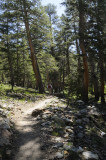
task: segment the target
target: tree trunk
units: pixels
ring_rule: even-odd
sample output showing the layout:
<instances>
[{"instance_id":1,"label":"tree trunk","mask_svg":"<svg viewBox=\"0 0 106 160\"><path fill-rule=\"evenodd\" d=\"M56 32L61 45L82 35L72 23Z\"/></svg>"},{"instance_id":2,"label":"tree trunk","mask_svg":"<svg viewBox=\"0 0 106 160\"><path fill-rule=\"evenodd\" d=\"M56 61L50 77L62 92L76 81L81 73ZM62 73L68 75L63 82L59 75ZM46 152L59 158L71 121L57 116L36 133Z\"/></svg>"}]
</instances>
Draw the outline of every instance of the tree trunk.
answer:
<instances>
[{"instance_id":1,"label":"tree trunk","mask_svg":"<svg viewBox=\"0 0 106 160\"><path fill-rule=\"evenodd\" d=\"M103 25L104 26L106 25L102 23L100 23L101 21L101 16L103 16L103 12L100 11L103 9L101 9L104 4L103 1L98 0L97 2L98 4L97 8L98 10L96 20L97 18L97 25L99 29L98 32L98 44L101 46L98 46L98 48L99 54L98 52L99 58L100 72L100 88L101 102L104 103L105 102L104 93L104 51L105 53L104 48L103 37L102 37L104 33ZM102 36L101 34L102 32Z\"/></svg>"},{"instance_id":2,"label":"tree trunk","mask_svg":"<svg viewBox=\"0 0 106 160\"><path fill-rule=\"evenodd\" d=\"M19 85L19 60L18 47L18 22L17 25L17 46L16 50L17 56L17 80L16 80L18 87Z\"/></svg>"},{"instance_id":3,"label":"tree trunk","mask_svg":"<svg viewBox=\"0 0 106 160\"><path fill-rule=\"evenodd\" d=\"M70 68L69 55L69 48L67 44L66 55L66 71L68 76L70 72Z\"/></svg>"},{"instance_id":4,"label":"tree trunk","mask_svg":"<svg viewBox=\"0 0 106 160\"><path fill-rule=\"evenodd\" d=\"M99 94L98 85L98 81L97 77L95 73L95 68L94 63L92 59L92 56L90 60L91 68L91 77L94 88L95 100L98 101L99 99Z\"/></svg>"},{"instance_id":5,"label":"tree trunk","mask_svg":"<svg viewBox=\"0 0 106 160\"><path fill-rule=\"evenodd\" d=\"M81 88L82 84L81 86L82 81L82 77L81 64L81 60L80 55L81 57L80 52L80 50L78 40L77 36L75 41L76 43L76 49L78 57L78 66L77 70L78 74L78 82L77 93L77 97L80 93L82 97L83 96L81 90L82 86ZM74 21L74 32L76 36L77 34L75 23L75 18Z\"/></svg>"},{"instance_id":6,"label":"tree trunk","mask_svg":"<svg viewBox=\"0 0 106 160\"><path fill-rule=\"evenodd\" d=\"M7 54L9 66L10 77L10 81L12 88L13 91L14 83L14 75L13 71L12 60L11 53L9 47L8 33L8 18L7 21Z\"/></svg>"},{"instance_id":7,"label":"tree trunk","mask_svg":"<svg viewBox=\"0 0 106 160\"><path fill-rule=\"evenodd\" d=\"M100 65L100 86L101 84L100 88L101 102L104 103L105 102L104 93L104 71L103 58L103 52L102 54L100 50L99 53L99 59L100 63L99 61Z\"/></svg>"},{"instance_id":8,"label":"tree trunk","mask_svg":"<svg viewBox=\"0 0 106 160\"><path fill-rule=\"evenodd\" d=\"M23 77L23 87L25 87L25 54L23 50L23 72L24 70Z\"/></svg>"},{"instance_id":9,"label":"tree trunk","mask_svg":"<svg viewBox=\"0 0 106 160\"><path fill-rule=\"evenodd\" d=\"M69 54L69 45L67 44L65 45L67 45L65 50L66 58L66 74L69 75L70 71L70 67ZM67 35L65 35L65 40L64 38L65 43L67 43Z\"/></svg>"},{"instance_id":10,"label":"tree trunk","mask_svg":"<svg viewBox=\"0 0 106 160\"><path fill-rule=\"evenodd\" d=\"M83 0L79 0L79 36L80 48L82 53L83 59L84 74L83 92L83 98L84 102L88 102L88 69L87 56L85 48L84 39L84 32L85 28L84 13L84 4L83 6L84 2Z\"/></svg>"},{"instance_id":11,"label":"tree trunk","mask_svg":"<svg viewBox=\"0 0 106 160\"><path fill-rule=\"evenodd\" d=\"M33 45L31 36L30 32L29 25L28 17L26 7L26 0L23 0L24 14L24 18L25 24L27 35L28 40L31 53L31 57L33 69L35 74L35 79L36 77L37 84L39 88L39 93L43 93L44 91L44 89L41 77L38 65L37 60L37 58L35 54L35 50Z\"/></svg>"}]
</instances>

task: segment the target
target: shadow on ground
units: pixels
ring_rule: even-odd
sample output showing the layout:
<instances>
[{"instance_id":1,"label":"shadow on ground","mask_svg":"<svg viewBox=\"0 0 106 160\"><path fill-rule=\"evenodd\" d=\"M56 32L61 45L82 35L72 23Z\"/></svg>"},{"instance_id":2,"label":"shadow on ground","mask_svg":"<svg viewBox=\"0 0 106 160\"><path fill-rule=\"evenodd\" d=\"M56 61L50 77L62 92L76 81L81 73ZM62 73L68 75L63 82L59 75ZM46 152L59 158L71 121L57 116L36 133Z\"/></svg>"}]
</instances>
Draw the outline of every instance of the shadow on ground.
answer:
<instances>
[{"instance_id":1,"label":"shadow on ground","mask_svg":"<svg viewBox=\"0 0 106 160\"><path fill-rule=\"evenodd\" d=\"M83 105L84 106L79 107L75 104L70 107L58 107L58 104L53 104L49 106L44 110L37 115L33 117L30 115L28 115L22 119L22 123L20 127L20 125L15 127L15 131L13 144L13 148L11 157L8 157L8 159L9 160L57 160L58 158L56 154L58 152L62 154L61 160L82 160L82 153L83 152L79 153L75 150L79 147L80 147L85 151L90 151L98 155L99 156L99 160L104 160L105 158L105 143L106 138L100 135L101 131L104 128L99 128L100 125L101 127L101 121L96 124L95 122L99 121L99 117L92 116L88 114L88 112L84 113L84 109L85 109L85 111L87 106ZM81 114L81 110L83 110L83 114ZM103 122L104 124L104 120L103 118ZM3 159L3 160L7 160L7 159ZM99 126L96 125L99 124Z\"/></svg>"}]
</instances>

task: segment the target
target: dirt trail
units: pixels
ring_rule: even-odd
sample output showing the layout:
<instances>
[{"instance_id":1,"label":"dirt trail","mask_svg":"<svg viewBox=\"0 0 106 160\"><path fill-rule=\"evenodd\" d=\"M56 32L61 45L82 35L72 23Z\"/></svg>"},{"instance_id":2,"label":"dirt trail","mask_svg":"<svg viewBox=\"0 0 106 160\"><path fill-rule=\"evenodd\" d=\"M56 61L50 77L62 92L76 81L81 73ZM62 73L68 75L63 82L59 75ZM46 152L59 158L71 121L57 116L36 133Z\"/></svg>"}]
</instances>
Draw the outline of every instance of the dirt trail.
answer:
<instances>
[{"instance_id":1,"label":"dirt trail","mask_svg":"<svg viewBox=\"0 0 106 160\"><path fill-rule=\"evenodd\" d=\"M22 114L18 113L15 114L19 116L14 116L13 121L14 119L15 125L15 129L16 129L18 134L16 136L14 143L14 151L13 149L14 154L11 159L12 160L41 160L45 159L43 151L41 151L40 146L41 148L41 143L42 143L39 136L40 129L39 126L37 128L37 122L35 118L31 116L32 111L39 108L45 108L50 102L54 101L58 101L58 99L51 96L52 97L49 97L44 100L42 100L27 108L25 105L22 109Z\"/></svg>"}]
</instances>

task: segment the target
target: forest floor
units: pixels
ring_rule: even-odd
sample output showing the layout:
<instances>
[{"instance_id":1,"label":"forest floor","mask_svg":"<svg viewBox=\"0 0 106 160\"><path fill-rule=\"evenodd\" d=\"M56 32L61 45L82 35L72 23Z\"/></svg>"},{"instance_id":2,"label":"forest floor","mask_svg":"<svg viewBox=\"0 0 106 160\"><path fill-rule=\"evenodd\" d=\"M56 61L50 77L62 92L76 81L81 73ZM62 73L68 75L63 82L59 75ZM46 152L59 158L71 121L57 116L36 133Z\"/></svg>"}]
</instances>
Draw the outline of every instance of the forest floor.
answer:
<instances>
[{"instance_id":1,"label":"forest floor","mask_svg":"<svg viewBox=\"0 0 106 160\"><path fill-rule=\"evenodd\" d=\"M4 109L8 105L11 113L10 118L13 125L12 130L11 143L11 147L7 147L6 151L6 155L0 159L1 160L55 160L59 159L64 160L79 160L94 159L105 160L106 156L105 152L106 148L106 121L105 123L106 111L99 109L105 107L100 104L93 104L85 105L83 101L80 100L72 104L68 108L65 100L54 96L46 96L34 102L14 100L10 101L5 101Z\"/></svg>"}]
</instances>

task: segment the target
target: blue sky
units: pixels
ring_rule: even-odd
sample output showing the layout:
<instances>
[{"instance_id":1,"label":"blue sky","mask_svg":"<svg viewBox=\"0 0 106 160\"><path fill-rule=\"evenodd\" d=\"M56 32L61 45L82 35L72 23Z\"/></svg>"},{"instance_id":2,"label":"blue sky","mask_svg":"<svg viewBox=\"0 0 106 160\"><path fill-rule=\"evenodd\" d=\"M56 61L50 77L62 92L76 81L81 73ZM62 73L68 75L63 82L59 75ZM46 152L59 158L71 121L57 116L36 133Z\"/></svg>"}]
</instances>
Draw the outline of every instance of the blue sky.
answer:
<instances>
[{"instance_id":1,"label":"blue sky","mask_svg":"<svg viewBox=\"0 0 106 160\"><path fill-rule=\"evenodd\" d=\"M47 5L49 3L53 4L57 6L57 12L58 16L60 16L64 13L65 7L59 3L61 3L65 0L41 0L43 6L44 4L44 6Z\"/></svg>"}]
</instances>

